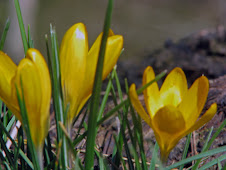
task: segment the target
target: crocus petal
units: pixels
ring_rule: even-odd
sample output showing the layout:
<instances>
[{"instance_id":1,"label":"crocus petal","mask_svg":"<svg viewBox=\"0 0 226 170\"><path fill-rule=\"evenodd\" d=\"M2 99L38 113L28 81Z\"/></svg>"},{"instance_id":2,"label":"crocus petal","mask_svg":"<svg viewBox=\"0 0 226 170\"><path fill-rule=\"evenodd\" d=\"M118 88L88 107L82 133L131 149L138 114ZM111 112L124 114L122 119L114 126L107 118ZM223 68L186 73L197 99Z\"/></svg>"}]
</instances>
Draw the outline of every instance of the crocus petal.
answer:
<instances>
[{"instance_id":1,"label":"crocus petal","mask_svg":"<svg viewBox=\"0 0 226 170\"><path fill-rule=\"evenodd\" d=\"M198 129L211 120L216 113L217 111L217 104L215 103L213 103L210 107L204 114L203 116L202 114L202 117L198 119L195 123L186 133L187 134L192 132L193 131Z\"/></svg>"},{"instance_id":2,"label":"crocus petal","mask_svg":"<svg viewBox=\"0 0 226 170\"><path fill-rule=\"evenodd\" d=\"M41 131L40 128L41 122L40 117L41 117L40 113L41 103L42 98L41 95L42 95L41 90L40 77L39 77L37 68L31 60L25 58L21 60L18 66L17 72L15 77L12 82L12 87L14 92L15 98L16 96L16 90L15 85L16 85L21 94L21 85L20 80L22 80L25 101L30 127L30 129L33 141L36 146L38 146L43 139L42 134L43 128Z\"/></svg>"},{"instance_id":3,"label":"crocus petal","mask_svg":"<svg viewBox=\"0 0 226 170\"><path fill-rule=\"evenodd\" d=\"M147 88L143 91L145 103L149 114L152 119L154 115L161 106L162 108L162 106L159 101L159 91L158 84L155 82L154 82ZM148 66L145 70L143 76L143 86L151 81L155 79L155 74L152 67Z\"/></svg>"},{"instance_id":4,"label":"crocus petal","mask_svg":"<svg viewBox=\"0 0 226 170\"><path fill-rule=\"evenodd\" d=\"M171 105L176 106L181 102L187 91L187 81L184 73L182 69L177 67L178 68L173 69L166 78L160 90L160 98L164 105Z\"/></svg>"},{"instance_id":5,"label":"crocus petal","mask_svg":"<svg viewBox=\"0 0 226 170\"><path fill-rule=\"evenodd\" d=\"M188 134L194 131L195 130L199 129L201 127L206 123L211 120L216 113L217 111L217 104L215 103L211 105L209 109L205 112L203 116L193 123L193 126L192 126L188 128L186 126L186 130L182 131L182 133L178 133L177 137L176 135L173 142L171 145L174 146L177 144L179 140Z\"/></svg>"},{"instance_id":6,"label":"crocus petal","mask_svg":"<svg viewBox=\"0 0 226 170\"><path fill-rule=\"evenodd\" d=\"M61 78L63 91L64 95L64 99L65 105L70 105L70 107L68 113L68 119L71 121L77 112L79 102L77 101L80 95L80 91L84 88L83 85L84 77L86 69L86 60L88 53L88 39L87 32L85 27L83 23L79 23L74 25L73 25L65 34L61 44L60 53Z\"/></svg>"},{"instance_id":7,"label":"crocus petal","mask_svg":"<svg viewBox=\"0 0 226 170\"><path fill-rule=\"evenodd\" d=\"M42 55L38 50L34 49L29 49L27 52L26 58L30 59L34 64L37 68L40 80L41 87L40 87L42 91L41 96L42 96L42 100L41 109L40 113L45 113L49 112L50 103L51 95L51 82L48 67L45 61L43 56Z\"/></svg>"},{"instance_id":8,"label":"crocus petal","mask_svg":"<svg viewBox=\"0 0 226 170\"><path fill-rule=\"evenodd\" d=\"M92 89L94 81L96 69L98 58L100 46L102 38L102 33L101 33L91 48L88 54L88 56L86 62L87 62L85 75L85 79L83 83L83 87L78 100L80 101L79 104L81 109L83 106L82 103L86 104L85 103L88 99L92 92ZM103 74L102 79L105 79L106 77L111 71L115 65L118 59L122 49L123 45L123 40L122 36L118 35L114 35L112 31L110 31L106 46L105 56L104 63ZM77 115L80 110L78 108L77 113Z\"/></svg>"},{"instance_id":9,"label":"crocus petal","mask_svg":"<svg viewBox=\"0 0 226 170\"><path fill-rule=\"evenodd\" d=\"M198 118L203 108L206 101L209 89L209 84L208 79L204 76L199 77L201 78L196 79L196 80L188 91L187 95L186 95L181 103L178 107L179 110L183 113L185 120L187 124L187 128L191 127L196 121Z\"/></svg>"},{"instance_id":10,"label":"crocus petal","mask_svg":"<svg viewBox=\"0 0 226 170\"><path fill-rule=\"evenodd\" d=\"M0 97L2 100L13 113L20 119L21 119L19 112L19 108L17 104L17 99L12 99L12 96L11 81L15 74L17 67L16 65L11 59L8 55L1 51L0 52L0 61L1 59L0 66L0 70L1 74L0 79Z\"/></svg>"},{"instance_id":11,"label":"crocus petal","mask_svg":"<svg viewBox=\"0 0 226 170\"><path fill-rule=\"evenodd\" d=\"M136 88L135 84L133 84L130 86L129 93L130 100L133 106L142 119L150 126L151 126L151 123L150 118L147 113L144 109L138 98L137 91L136 93Z\"/></svg>"},{"instance_id":12,"label":"crocus petal","mask_svg":"<svg viewBox=\"0 0 226 170\"><path fill-rule=\"evenodd\" d=\"M41 95L40 93L41 98L40 111L39 113L40 117L40 126L39 124L40 130L39 135L42 137L39 137L39 138L44 139L48 132L49 120L49 114L51 95L51 82L47 64L46 63L43 56L42 55L38 50L34 49L29 49L27 52L26 58L27 58L32 61L34 65L37 69L37 72L41 86L39 87L41 91ZM37 137L36 142L37 140L43 141L39 139L38 139Z\"/></svg>"},{"instance_id":13,"label":"crocus petal","mask_svg":"<svg viewBox=\"0 0 226 170\"><path fill-rule=\"evenodd\" d=\"M152 121L152 127L153 129L161 151L162 160L167 158L170 151L174 148L176 144L180 139L177 138L178 134L179 134L185 130L185 122L183 116L183 115L176 107L168 105L169 106L165 106L158 111L155 115Z\"/></svg>"}]
</instances>

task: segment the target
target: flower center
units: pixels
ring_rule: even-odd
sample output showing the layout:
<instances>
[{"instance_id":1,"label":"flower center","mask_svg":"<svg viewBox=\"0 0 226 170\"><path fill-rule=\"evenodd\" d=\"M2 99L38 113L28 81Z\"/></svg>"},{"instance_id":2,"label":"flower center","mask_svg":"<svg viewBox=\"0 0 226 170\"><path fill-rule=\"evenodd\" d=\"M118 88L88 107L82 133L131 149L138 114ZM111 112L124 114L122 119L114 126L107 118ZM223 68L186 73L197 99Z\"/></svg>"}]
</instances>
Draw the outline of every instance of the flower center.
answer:
<instances>
[{"instance_id":1,"label":"flower center","mask_svg":"<svg viewBox=\"0 0 226 170\"><path fill-rule=\"evenodd\" d=\"M153 119L153 123L155 127L156 127L161 131L170 134L178 133L182 131L185 127L185 121L181 112L175 107L171 105L167 105L158 110Z\"/></svg>"}]
</instances>

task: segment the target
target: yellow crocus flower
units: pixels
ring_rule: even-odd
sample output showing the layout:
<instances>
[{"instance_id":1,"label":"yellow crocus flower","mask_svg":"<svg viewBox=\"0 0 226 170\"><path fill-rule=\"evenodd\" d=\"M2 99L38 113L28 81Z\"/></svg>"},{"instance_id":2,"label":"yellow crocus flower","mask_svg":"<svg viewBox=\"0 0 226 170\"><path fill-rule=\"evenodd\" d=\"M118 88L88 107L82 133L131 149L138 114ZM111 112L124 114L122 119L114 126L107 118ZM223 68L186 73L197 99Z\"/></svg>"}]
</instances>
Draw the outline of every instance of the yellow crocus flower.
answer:
<instances>
[{"instance_id":1,"label":"yellow crocus flower","mask_svg":"<svg viewBox=\"0 0 226 170\"><path fill-rule=\"evenodd\" d=\"M146 112L138 98L135 84L132 84L129 90L129 94L131 102L135 109L143 120L153 129L155 136L160 148L161 154L161 160L166 161L170 152L175 146L181 138L185 136L191 132L201 127L213 117L217 111L217 103L212 104L208 110L200 117L201 112L205 104L207 97L209 89L209 84L208 79L204 76L199 77L188 90L186 76L181 68L174 68L169 74L166 78L160 90L156 82L151 85L143 91L145 104L148 112ZM152 68L150 66L145 69L143 76L143 86L149 82L155 78L155 74Z\"/></svg>"},{"instance_id":2,"label":"yellow crocus flower","mask_svg":"<svg viewBox=\"0 0 226 170\"><path fill-rule=\"evenodd\" d=\"M16 91L16 85L21 95L21 85L20 80L22 80L25 101L29 123L31 135L33 141L35 146L38 147L42 145L45 138L47 134L49 127L49 111L51 95L51 85L49 72L45 61L42 55L38 50L34 49L28 49L27 53L25 58L21 60L18 66L14 63L8 55L1 51L0 52L0 70L1 74L0 79L0 97L6 105L15 115L23 123L21 116Z\"/></svg>"},{"instance_id":3,"label":"yellow crocus flower","mask_svg":"<svg viewBox=\"0 0 226 170\"><path fill-rule=\"evenodd\" d=\"M79 112L87 101L91 95L94 81L99 52L102 37L103 33L100 34L92 46L90 50L88 50L88 37L86 28L83 23L77 23L70 28L66 33L63 38L60 49L60 56L61 76L62 86L65 106L69 105L69 109L67 115L67 119L69 126L70 126L73 119ZM115 65L117 61L123 47L123 37L120 35L115 35L110 29L109 36L107 42L104 63L103 74L102 79L105 79Z\"/></svg>"}]
</instances>

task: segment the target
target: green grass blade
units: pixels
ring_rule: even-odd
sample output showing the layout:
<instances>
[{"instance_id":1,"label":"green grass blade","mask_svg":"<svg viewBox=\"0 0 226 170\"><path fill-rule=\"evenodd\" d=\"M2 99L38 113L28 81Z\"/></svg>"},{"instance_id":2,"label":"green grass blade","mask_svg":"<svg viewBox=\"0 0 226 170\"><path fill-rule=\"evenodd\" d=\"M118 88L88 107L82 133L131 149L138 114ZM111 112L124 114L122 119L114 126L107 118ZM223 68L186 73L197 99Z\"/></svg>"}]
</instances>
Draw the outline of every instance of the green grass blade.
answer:
<instances>
[{"instance_id":1,"label":"green grass blade","mask_svg":"<svg viewBox=\"0 0 226 170\"><path fill-rule=\"evenodd\" d=\"M0 120L0 129L4 131L4 132L7 136L12 142L12 143L15 148L19 148L18 147L16 143L12 138L7 130L4 126L2 122ZM30 167L31 168L33 169L33 164L32 163L21 149L19 149L20 156L25 160Z\"/></svg>"},{"instance_id":2,"label":"green grass blade","mask_svg":"<svg viewBox=\"0 0 226 170\"><path fill-rule=\"evenodd\" d=\"M9 131L12 127L16 120L15 116L13 116L8 123L6 127L6 130Z\"/></svg>"},{"instance_id":3,"label":"green grass blade","mask_svg":"<svg viewBox=\"0 0 226 170\"><path fill-rule=\"evenodd\" d=\"M125 161L123 159L122 151L120 145L119 147L119 142L120 142L115 135L113 135L115 142L118 152L117 153L119 154L119 158L123 166L123 169L127 170L125 169L127 169L126 166ZM116 169L118 169L118 166L116 165L113 167Z\"/></svg>"},{"instance_id":4,"label":"green grass blade","mask_svg":"<svg viewBox=\"0 0 226 170\"><path fill-rule=\"evenodd\" d=\"M154 79L143 86L137 90L137 93L138 95L142 93L143 91L144 90L153 83L158 81L166 75L167 71L166 70L162 72L155 77L155 79Z\"/></svg>"},{"instance_id":5,"label":"green grass blade","mask_svg":"<svg viewBox=\"0 0 226 170\"><path fill-rule=\"evenodd\" d=\"M15 169L15 167L14 160L13 160L9 151L6 147L4 140L1 138L0 137L0 142L2 149L5 153L7 159L11 166Z\"/></svg>"},{"instance_id":6,"label":"green grass blade","mask_svg":"<svg viewBox=\"0 0 226 170\"><path fill-rule=\"evenodd\" d=\"M19 155L19 149L17 148L15 148L14 152L13 156L14 154L14 160L16 160L15 163L14 167L17 169L18 169L18 162L17 162ZM22 140L23 140L22 136L19 136L18 139L18 147L20 148L22 144Z\"/></svg>"},{"instance_id":7,"label":"green grass blade","mask_svg":"<svg viewBox=\"0 0 226 170\"><path fill-rule=\"evenodd\" d=\"M190 142L191 136L192 133L191 133L187 135L186 144L185 142L184 151L182 156L182 160L186 158L189 146ZM181 165L179 169L179 170L183 170L184 166L185 165Z\"/></svg>"},{"instance_id":8,"label":"green grass blade","mask_svg":"<svg viewBox=\"0 0 226 170\"><path fill-rule=\"evenodd\" d=\"M155 166L158 152L159 148L158 144L156 141L152 155L151 163L149 169L150 170L155 170Z\"/></svg>"},{"instance_id":9,"label":"green grass blade","mask_svg":"<svg viewBox=\"0 0 226 170\"><path fill-rule=\"evenodd\" d=\"M213 129L211 130L210 131L206 142L202 150L202 152L204 152L208 150L212 144L215 139L219 134L226 124L226 120L224 120L224 121L215 133L209 141L209 139ZM193 167L192 170L194 170L198 167L200 162L201 162L201 159L197 160L197 161Z\"/></svg>"},{"instance_id":10,"label":"green grass blade","mask_svg":"<svg viewBox=\"0 0 226 170\"><path fill-rule=\"evenodd\" d=\"M101 103L100 109L98 115L98 120L97 118L98 122L101 118L104 112L104 111L108 98L111 88L112 84L112 80L114 76L114 73L112 72L108 82L107 87L105 93L105 94Z\"/></svg>"},{"instance_id":11,"label":"green grass blade","mask_svg":"<svg viewBox=\"0 0 226 170\"><path fill-rule=\"evenodd\" d=\"M6 21L4 29L1 37L0 44L0 50L2 50L3 49L7 34L9 29L10 24L9 17Z\"/></svg>"},{"instance_id":12,"label":"green grass blade","mask_svg":"<svg viewBox=\"0 0 226 170\"><path fill-rule=\"evenodd\" d=\"M22 16L20 7L19 0L14 0L14 2L15 6L18 19L19 26L20 28L22 41L23 43L24 50L25 56L28 49L28 44L26 36L26 34L25 30Z\"/></svg>"},{"instance_id":13,"label":"green grass blade","mask_svg":"<svg viewBox=\"0 0 226 170\"><path fill-rule=\"evenodd\" d=\"M61 139L62 141L62 146L60 156L61 154L61 165L63 169L67 169L66 168L68 165L67 151L67 147L66 138L61 129L59 123L60 122L64 125L65 125L64 118L64 110L62 93L61 82L61 75L59 57L59 52L58 48L57 39L55 28L52 27L52 25L50 25L51 40L52 48L52 57L49 61L51 62L52 70L51 69L52 77L52 83L53 95L53 99L55 114L56 121L57 135L57 139L58 143Z\"/></svg>"},{"instance_id":14,"label":"green grass blade","mask_svg":"<svg viewBox=\"0 0 226 170\"><path fill-rule=\"evenodd\" d=\"M219 163L217 162L220 162L224 160L226 160L226 154L225 154L221 156L220 157L215 159L210 162L206 163L206 164L199 168L199 170L205 170L212 167L214 165ZM219 166L222 166L220 165L219 164L218 168L221 169Z\"/></svg>"},{"instance_id":15,"label":"green grass blade","mask_svg":"<svg viewBox=\"0 0 226 170\"><path fill-rule=\"evenodd\" d=\"M29 24L28 26L28 47L30 48L34 48L34 43L31 37L30 26Z\"/></svg>"},{"instance_id":16,"label":"green grass blade","mask_svg":"<svg viewBox=\"0 0 226 170\"><path fill-rule=\"evenodd\" d=\"M226 146L222 146L224 147L219 147L215 149L210 150L199 154L185 159L170 166L166 167L166 170L168 170L178 167L182 165L198 159L200 159L204 157L210 156L218 153L225 152L226 150Z\"/></svg>"},{"instance_id":17,"label":"green grass blade","mask_svg":"<svg viewBox=\"0 0 226 170\"><path fill-rule=\"evenodd\" d=\"M108 35L110 27L112 11L113 7L113 0L109 0L104 26L103 35L100 48L99 55L95 77L94 86L92 95L91 99L90 110L91 110L88 118L88 130L86 148L90 148L86 150L85 159L85 169L88 170L92 169L94 161L94 151L96 132L96 126L98 114L97 116L99 106L101 87L102 83L102 79L103 65L105 52Z\"/></svg>"}]
</instances>

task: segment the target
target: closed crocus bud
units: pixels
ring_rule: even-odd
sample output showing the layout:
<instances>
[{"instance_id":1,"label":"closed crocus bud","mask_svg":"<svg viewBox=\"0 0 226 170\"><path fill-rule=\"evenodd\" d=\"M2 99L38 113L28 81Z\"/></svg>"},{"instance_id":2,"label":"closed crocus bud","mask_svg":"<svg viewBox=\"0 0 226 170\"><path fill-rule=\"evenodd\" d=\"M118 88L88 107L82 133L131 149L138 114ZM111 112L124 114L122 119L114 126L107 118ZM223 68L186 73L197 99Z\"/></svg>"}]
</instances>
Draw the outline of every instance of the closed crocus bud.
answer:
<instances>
[{"instance_id":1,"label":"closed crocus bud","mask_svg":"<svg viewBox=\"0 0 226 170\"><path fill-rule=\"evenodd\" d=\"M151 85L145 90L143 91L145 103L148 113L147 113L138 99L135 84L132 84L129 91L130 99L135 109L142 119L153 129L155 136L160 148L162 161L166 161L171 150L173 149L180 139L193 131L199 128L209 121L210 121L217 111L217 103L212 104L208 110L200 117L201 112L205 104L207 97L209 89L209 84L208 79L204 76L199 77L188 90L187 81L184 73L181 68L174 68L169 74L166 78L160 90L156 82ZM143 86L149 82L155 78L155 74L152 68L149 65L144 72L143 77Z\"/></svg>"},{"instance_id":2,"label":"closed crocus bud","mask_svg":"<svg viewBox=\"0 0 226 170\"><path fill-rule=\"evenodd\" d=\"M101 33L96 40L89 51L88 46L88 38L87 31L83 23L77 23L70 28L66 33L62 41L60 49L60 55L61 77L62 85L65 107L69 105L69 109L67 115L67 119L69 126L70 126L73 119L80 111L91 95L94 82L95 74L98 58L102 36L103 34ZM110 29L109 36L107 42L104 62L103 75L102 79L105 79L111 71L115 65L118 59L120 54L123 47L123 37L120 35L115 35Z\"/></svg>"},{"instance_id":3,"label":"closed crocus bud","mask_svg":"<svg viewBox=\"0 0 226 170\"><path fill-rule=\"evenodd\" d=\"M16 91L16 85L21 95L21 81L22 81L24 97L30 129L31 136L34 144L37 147L42 145L47 134L49 127L49 113L51 94L51 85L49 72L45 61L43 57L39 51L35 49L28 49L27 53L25 58L21 60L17 67L10 58L4 53L0 51L0 69L1 73L0 80L0 96L3 101L6 105L15 115L22 123L23 121L21 117L20 110L18 103Z\"/></svg>"}]
</instances>

